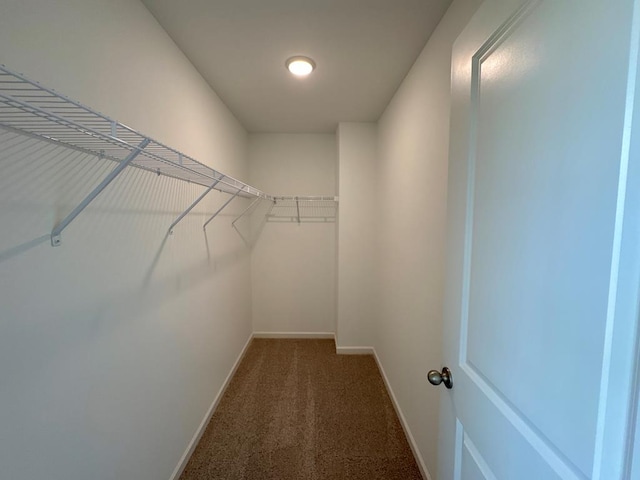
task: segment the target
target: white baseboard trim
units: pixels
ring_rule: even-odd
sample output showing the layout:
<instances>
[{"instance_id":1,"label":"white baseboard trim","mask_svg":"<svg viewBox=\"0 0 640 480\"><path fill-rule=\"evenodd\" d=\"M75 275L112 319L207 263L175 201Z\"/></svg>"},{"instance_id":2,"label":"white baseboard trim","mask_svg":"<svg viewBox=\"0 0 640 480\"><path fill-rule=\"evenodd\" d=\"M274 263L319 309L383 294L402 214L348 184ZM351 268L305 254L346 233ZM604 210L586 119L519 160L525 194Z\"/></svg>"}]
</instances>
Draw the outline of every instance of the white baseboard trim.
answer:
<instances>
[{"instance_id":1,"label":"white baseboard trim","mask_svg":"<svg viewBox=\"0 0 640 480\"><path fill-rule=\"evenodd\" d=\"M253 335L254 338L269 338L292 339L334 339L335 334L331 332L254 332Z\"/></svg>"},{"instance_id":2,"label":"white baseboard trim","mask_svg":"<svg viewBox=\"0 0 640 480\"><path fill-rule=\"evenodd\" d=\"M379 369L397 415L400 420L403 429L407 438L412 451L422 475L425 480L433 480L426 466L423 458L418 449L414 438L408 424L398 403L395 395L392 389L387 376L380 360L374 347L371 349Z\"/></svg>"},{"instance_id":3,"label":"white baseboard trim","mask_svg":"<svg viewBox=\"0 0 640 480\"><path fill-rule=\"evenodd\" d=\"M222 385L202 421L198 427L192 439L171 476L169 480L178 480L182 474L192 454L205 431L208 424L231 380L242 360L254 336L255 335L251 334L241 351L228 375L225 379Z\"/></svg>"},{"instance_id":4,"label":"white baseboard trim","mask_svg":"<svg viewBox=\"0 0 640 480\"><path fill-rule=\"evenodd\" d=\"M361 346L357 347L340 347L336 346L336 353L340 355L374 355L374 348L372 347Z\"/></svg>"}]
</instances>

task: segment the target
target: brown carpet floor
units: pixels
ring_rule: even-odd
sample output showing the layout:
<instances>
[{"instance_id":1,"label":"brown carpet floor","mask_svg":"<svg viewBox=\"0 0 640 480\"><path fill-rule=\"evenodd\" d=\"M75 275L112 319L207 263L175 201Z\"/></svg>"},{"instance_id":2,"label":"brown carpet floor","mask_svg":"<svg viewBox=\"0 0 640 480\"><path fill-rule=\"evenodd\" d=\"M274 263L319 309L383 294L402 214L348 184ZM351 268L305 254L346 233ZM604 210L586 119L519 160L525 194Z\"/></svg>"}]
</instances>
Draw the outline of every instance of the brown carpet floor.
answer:
<instances>
[{"instance_id":1,"label":"brown carpet floor","mask_svg":"<svg viewBox=\"0 0 640 480\"><path fill-rule=\"evenodd\" d=\"M422 478L386 390L374 358L370 355L358 356L336 355L334 340L294 340L254 339L230 384L180 479L185 480L225 479L278 480L298 479L375 480L409 480Z\"/></svg>"}]
</instances>

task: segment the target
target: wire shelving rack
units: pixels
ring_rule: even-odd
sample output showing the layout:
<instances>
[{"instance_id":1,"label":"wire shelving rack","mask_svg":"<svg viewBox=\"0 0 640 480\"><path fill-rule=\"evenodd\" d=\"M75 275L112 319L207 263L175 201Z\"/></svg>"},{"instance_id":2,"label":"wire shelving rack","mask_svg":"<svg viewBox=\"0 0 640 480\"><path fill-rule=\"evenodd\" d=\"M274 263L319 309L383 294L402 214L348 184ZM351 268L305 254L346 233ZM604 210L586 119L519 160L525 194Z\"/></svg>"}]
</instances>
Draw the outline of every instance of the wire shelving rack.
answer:
<instances>
[{"instance_id":1,"label":"wire shelving rack","mask_svg":"<svg viewBox=\"0 0 640 480\"><path fill-rule=\"evenodd\" d=\"M260 198L272 201L271 196L245 183L218 171L119 122L5 67L0 64L0 126L114 161L119 164L91 194L66 218L55 227L52 233L52 246L60 245L60 233L125 167L131 166L208 187L207 193L213 189L245 198Z\"/></svg>"},{"instance_id":2,"label":"wire shelving rack","mask_svg":"<svg viewBox=\"0 0 640 480\"><path fill-rule=\"evenodd\" d=\"M314 223L312 222L320 223L335 222L338 204L338 198L330 196L277 196L273 197L274 205L267 217L267 221L272 222L295 222L300 223L307 222Z\"/></svg>"},{"instance_id":3,"label":"wire shelving rack","mask_svg":"<svg viewBox=\"0 0 640 480\"><path fill-rule=\"evenodd\" d=\"M188 156L61 94L0 65L0 125L11 128L99 156L119 162L133 152L139 153L131 162L131 166L209 187L217 181L216 190L231 193L241 190L240 196L270 198L264 193L230 176L224 174ZM149 142L143 149L139 146L145 141Z\"/></svg>"},{"instance_id":4,"label":"wire shelving rack","mask_svg":"<svg viewBox=\"0 0 640 480\"><path fill-rule=\"evenodd\" d=\"M267 221L315 221L324 222L335 221L338 199L334 197L275 197L214 169L115 120L9 69L0 64L0 123L1 127L114 161L118 164L89 195L65 218L54 227L50 237L53 246L60 245L62 232L124 169L130 166L203 186L207 189L170 225L168 233L213 189L233 195L205 224L203 228L236 197L255 199L253 205L260 200L271 201L273 206L268 215Z\"/></svg>"}]
</instances>

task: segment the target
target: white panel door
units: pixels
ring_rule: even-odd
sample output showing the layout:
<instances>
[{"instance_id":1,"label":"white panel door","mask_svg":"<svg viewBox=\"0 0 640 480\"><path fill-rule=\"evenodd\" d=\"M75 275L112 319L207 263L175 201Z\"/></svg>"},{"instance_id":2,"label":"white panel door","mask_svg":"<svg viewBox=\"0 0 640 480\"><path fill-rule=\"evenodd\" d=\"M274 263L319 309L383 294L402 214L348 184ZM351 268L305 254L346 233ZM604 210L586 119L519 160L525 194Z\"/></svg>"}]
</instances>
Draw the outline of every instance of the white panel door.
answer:
<instances>
[{"instance_id":1,"label":"white panel door","mask_svg":"<svg viewBox=\"0 0 640 480\"><path fill-rule=\"evenodd\" d=\"M637 73L639 10L634 0L486 0L456 43L453 57L447 279L445 305L445 357L442 364L452 370L454 389L443 389L439 480L529 480L584 479L614 480L628 477L625 451L631 403L638 301L640 202L640 158L634 152L638 130L633 118Z\"/></svg>"}]
</instances>

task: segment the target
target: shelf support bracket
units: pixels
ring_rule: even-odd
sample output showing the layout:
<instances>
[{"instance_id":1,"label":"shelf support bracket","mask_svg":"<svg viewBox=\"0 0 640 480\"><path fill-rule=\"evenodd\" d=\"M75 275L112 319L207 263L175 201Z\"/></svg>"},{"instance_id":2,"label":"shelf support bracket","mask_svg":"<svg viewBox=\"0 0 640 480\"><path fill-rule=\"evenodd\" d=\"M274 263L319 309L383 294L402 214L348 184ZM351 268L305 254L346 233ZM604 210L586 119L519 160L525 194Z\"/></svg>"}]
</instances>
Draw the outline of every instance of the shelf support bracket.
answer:
<instances>
[{"instance_id":1,"label":"shelf support bracket","mask_svg":"<svg viewBox=\"0 0 640 480\"><path fill-rule=\"evenodd\" d=\"M242 188L240 188L208 219L204 224L203 226L203 230L206 230L207 225L233 201L238 195L242 190Z\"/></svg>"},{"instance_id":2,"label":"shelf support bracket","mask_svg":"<svg viewBox=\"0 0 640 480\"><path fill-rule=\"evenodd\" d=\"M300 213L299 202L299 198L297 197L295 197L296 202L297 214L297 223L300 224Z\"/></svg>"},{"instance_id":3,"label":"shelf support bracket","mask_svg":"<svg viewBox=\"0 0 640 480\"><path fill-rule=\"evenodd\" d=\"M262 198L258 197L232 222L232 226L235 227L235 223L239 220L256 205L258 201Z\"/></svg>"},{"instance_id":4,"label":"shelf support bracket","mask_svg":"<svg viewBox=\"0 0 640 480\"><path fill-rule=\"evenodd\" d=\"M176 225L202 200L207 196L207 194L211 192L214 188L220 181L220 179L218 179L209 187L179 216L170 226L168 230L169 234L173 234L173 230Z\"/></svg>"},{"instance_id":5,"label":"shelf support bracket","mask_svg":"<svg viewBox=\"0 0 640 480\"><path fill-rule=\"evenodd\" d=\"M115 178L135 159L150 142L150 139L144 139L133 151L112 170L109 174L72 212L54 227L51 234L51 245L55 247L60 246L61 242L61 233Z\"/></svg>"}]
</instances>

